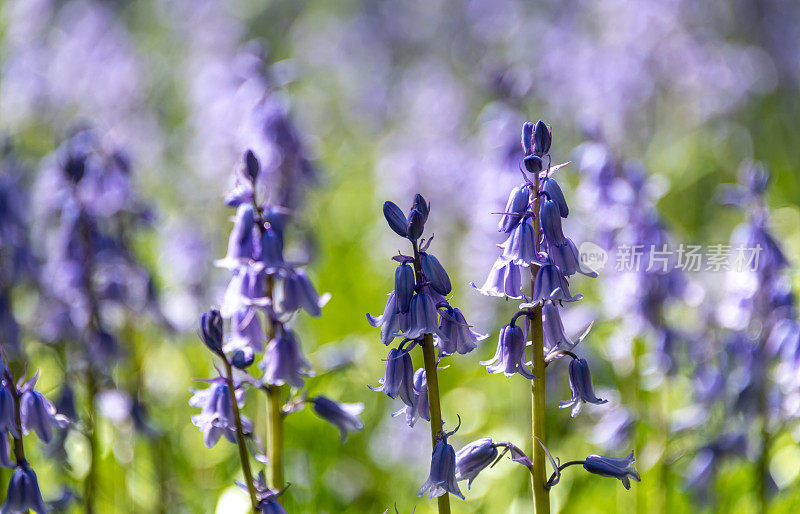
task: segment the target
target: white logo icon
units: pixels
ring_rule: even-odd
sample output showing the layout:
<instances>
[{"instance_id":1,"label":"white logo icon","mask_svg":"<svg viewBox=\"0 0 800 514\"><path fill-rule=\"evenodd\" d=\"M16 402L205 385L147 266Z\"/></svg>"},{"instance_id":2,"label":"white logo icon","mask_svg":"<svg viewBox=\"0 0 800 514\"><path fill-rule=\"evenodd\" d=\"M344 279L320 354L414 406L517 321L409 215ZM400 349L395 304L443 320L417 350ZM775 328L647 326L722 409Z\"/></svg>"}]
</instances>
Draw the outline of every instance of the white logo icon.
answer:
<instances>
[{"instance_id":1,"label":"white logo icon","mask_svg":"<svg viewBox=\"0 0 800 514\"><path fill-rule=\"evenodd\" d=\"M582 242L579 248L579 256L581 264L595 272L598 273L603 270L608 260L608 253L600 246L592 242Z\"/></svg>"}]
</instances>

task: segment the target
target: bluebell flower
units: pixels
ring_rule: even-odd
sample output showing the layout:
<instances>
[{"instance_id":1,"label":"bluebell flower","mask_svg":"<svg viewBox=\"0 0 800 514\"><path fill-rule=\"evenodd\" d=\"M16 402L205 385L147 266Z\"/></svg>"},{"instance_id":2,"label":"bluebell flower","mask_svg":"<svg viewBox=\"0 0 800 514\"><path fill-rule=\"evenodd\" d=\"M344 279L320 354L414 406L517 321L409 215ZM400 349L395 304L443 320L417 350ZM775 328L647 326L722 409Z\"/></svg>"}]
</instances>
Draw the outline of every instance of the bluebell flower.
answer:
<instances>
[{"instance_id":1,"label":"bluebell flower","mask_svg":"<svg viewBox=\"0 0 800 514\"><path fill-rule=\"evenodd\" d=\"M497 457L499 453L491 438L485 437L467 444L456 453L456 471L455 473L457 481L468 480L468 489L470 489L472 482L482 470L489 466Z\"/></svg>"},{"instance_id":2,"label":"bluebell flower","mask_svg":"<svg viewBox=\"0 0 800 514\"><path fill-rule=\"evenodd\" d=\"M521 273L518 265L499 257L495 262L483 286L479 288L473 283L470 284L481 293L488 296L507 297L517 299L522 297Z\"/></svg>"},{"instance_id":3,"label":"bluebell flower","mask_svg":"<svg viewBox=\"0 0 800 514\"><path fill-rule=\"evenodd\" d=\"M358 416L363 411L364 407L362 403L339 403L322 396L318 396L310 400L313 404L313 410L321 417L339 429L342 442L345 442L348 432L353 431L359 431L363 429L363 423Z\"/></svg>"},{"instance_id":4,"label":"bluebell flower","mask_svg":"<svg viewBox=\"0 0 800 514\"><path fill-rule=\"evenodd\" d=\"M637 481L641 481L639 474L634 466L635 459L632 453L623 458L612 458L595 455L590 455L585 459L584 468L589 472L603 476L616 478L620 480L626 489L630 489L630 482L629 478Z\"/></svg>"},{"instance_id":5,"label":"bluebell flower","mask_svg":"<svg viewBox=\"0 0 800 514\"><path fill-rule=\"evenodd\" d=\"M391 229L396 233L402 237L407 237L408 234L407 229L408 221L401 208L391 201L386 201L383 206L383 210L384 216Z\"/></svg>"},{"instance_id":6,"label":"bluebell flower","mask_svg":"<svg viewBox=\"0 0 800 514\"><path fill-rule=\"evenodd\" d=\"M543 333L544 349L551 351L559 347L562 349L569 350L575 345L566 334L564 328L559 312L558 307L549 302L545 302L542 308L543 320Z\"/></svg>"},{"instance_id":7,"label":"bluebell flower","mask_svg":"<svg viewBox=\"0 0 800 514\"><path fill-rule=\"evenodd\" d=\"M536 263L540 262L537 256L533 226L530 218L526 218L513 229L504 243L498 245L503 251L501 255L503 259L513 262L514 264L527 267L532 263Z\"/></svg>"},{"instance_id":8,"label":"bluebell flower","mask_svg":"<svg viewBox=\"0 0 800 514\"><path fill-rule=\"evenodd\" d=\"M554 200L546 196L540 199L541 203L539 209L539 213L542 231L549 246L560 246L566 244L566 240L562 230L561 219L559 208Z\"/></svg>"},{"instance_id":9,"label":"bluebell flower","mask_svg":"<svg viewBox=\"0 0 800 514\"><path fill-rule=\"evenodd\" d=\"M189 402L190 406L202 409L200 414L192 416L191 421L204 433L204 444L209 448L214 447L222 435L230 442L236 442L236 426L228 382L222 377L209 380L209 388L202 390L192 390L193 395ZM252 433L252 423L247 417L240 416L244 433ZM243 407L244 399L244 391L238 387L234 391L239 408Z\"/></svg>"},{"instance_id":10,"label":"bluebell flower","mask_svg":"<svg viewBox=\"0 0 800 514\"><path fill-rule=\"evenodd\" d=\"M307 375L311 368L310 364L302 355L296 338L291 330L284 328L278 330L278 334L269 342L260 366L265 371L264 382L273 385L280 385L287 383L296 388L301 388L304 383L301 375Z\"/></svg>"},{"instance_id":11,"label":"bluebell flower","mask_svg":"<svg viewBox=\"0 0 800 514\"><path fill-rule=\"evenodd\" d=\"M400 313L404 313L408 312L414 291L415 281L415 276L414 269L408 263L402 263L396 268L395 275L395 286L394 293L397 304L397 309Z\"/></svg>"},{"instance_id":12,"label":"bluebell flower","mask_svg":"<svg viewBox=\"0 0 800 514\"><path fill-rule=\"evenodd\" d=\"M558 267L551 264L547 264L540 267L536 275L534 282L532 302L538 302L547 300L569 302L573 302L582 299L582 295L579 294L574 296L570 295L569 286L567 280L561 272Z\"/></svg>"},{"instance_id":13,"label":"bluebell flower","mask_svg":"<svg viewBox=\"0 0 800 514\"><path fill-rule=\"evenodd\" d=\"M61 428L65 427L69 421L65 416L58 414L54 405L50 402L39 392L33 389L39 374L22 386L20 391L21 395L20 400L20 416L23 434L27 434L34 430L42 442L49 443L52 438L52 430L54 427Z\"/></svg>"},{"instance_id":14,"label":"bluebell flower","mask_svg":"<svg viewBox=\"0 0 800 514\"><path fill-rule=\"evenodd\" d=\"M404 337L411 339L416 339L428 333L437 335L441 337L441 333L439 327L436 307L430 294L423 292L417 292L412 299L408 317L408 329L404 333Z\"/></svg>"},{"instance_id":15,"label":"bluebell flower","mask_svg":"<svg viewBox=\"0 0 800 514\"><path fill-rule=\"evenodd\" d=\"M503 373L507 376L511 376L517 372L527 379L533 379L534 375L527 370L525 359L525 339L522 329L513 324L507 324L501 330L499 337L498 346L495 354L493 358L487 361L480 362L481 365L486 366L489 373Z\"/></svg>"},{"instance_id":16,"label":"bluebell flower","mask_svg":"<svg viewBox=\"0 0 800 514\"><path fill-rule=\"evenodd\" d=\"M591 270L584 268L581 264L578 250L573 242L570 238L566 238L567 244L559 246L549 245L547 251L550 262L559 268L563 275L569 277L577 272L592 278L597 277L597 273Z\"/></svg>"},{"instance_id":17,"label":"bluebell flower","mask_svg":"<svg viewBox=\"0 0 800 514\"><path fill-rule=\"evenodd\" d=\"M429 287L441 295L446 295L450 293L452 289L451 283L448 275L445 270L436 257L425 252L420 252L420 262L422 271L425 278L430 283Z\"/></svg>"},{"instance_id":18,"label":"bluebell flower","mask_svg":"<svg viewBox=\"0 0 800 514\"><path fill-rule=\"evenodd\" d=\"M266 275L263 270L256 266L241 266L234 269L233 273L225 292L220 307L220 312L223 318L229 318L242 307L252 305L265 307L268 303L265 290Z\"/></svg>"},{"instance_id":19,"label":"bluebell flower","mask_svg":"<svg viewBox=\"0 0 800 514\"><path fill-rule=\"evenodd\" d=\"M244 264L256 257L257 233L257 228L255 224L255 216L253 208L250 204L242 204L238 206L234 223L234 227L229 237L228 249L226 256L222 259L215 261L216 266L229 269L233 269Z\"/></svg>"},{"instance_id":20,"label":"bluebell flower","mask_svg":"<svg viewBox=\"0 0 800 514\"><path fill-rule=\"evenodd\" d=\"M499 230L507 233L514 229L522 219L523 214L527 211L529 204L529 188L527 184L523 184L514 188L510 194L503 214L498 224Z\"/></svg>"},{"instance_id":21,"label":"bluebell flower","mask_svg":"<svg viewBox=\"0 0 800 514\"><path fill-rule=\"evenodd\" d=\"M7 432L16 437L19 437L19 432L16 422L14 401L13 396L8 384L4 378L0 383L0 433ZM0 371L2 371L2 367L0 367Z\"/></svg>"},{"instance_id":22,"label":"bluebell flower","mask_svg":"<svg viewBox=\"0 0 800 514\"><path fill-rule=\"evenodd\" d=\"M413 428L416 422L420 418L430 421L427 381L426 373L424 368L418 368L414 374L413 381L414 398L413 405L408 405L392 414L393 418L405 413L408 426Z\"/></svg>"},{"instance_id":23,"label":"bluebell flower","mask_svg":"<svg viewBox=\"0 0 800 514\"><path fill-rule=\"evenodd\" d=\"M459 488L456 481L456 455L452 446L447 443L447 435L445 434L439 437L432 453L430 472L428 478L419 491L416 497L420 497L427 492L429 492L429 498L439 497L447 493L453 494L463 500L464 497Z\"/></svg>"},{"instance_id":24,"label":"bluebell flower","mask_svg":"<svg viewBox=\"0 0 800 514\"><path fill-rule=\"evenodd\" d=\"M279 308L282 312L290 312L302 308L312 316L320 316L322 303L319 296L307 276L303 270L288 270L276 289L276 297Z\"/></svg>"},{"instance_id":25,"label":"bluebell flower","mask_svg":"<svg viewBox=\"0 0 800 514\"><path fill-rule=\"evenodd\" d=\"M542 180L540 186L542 191L555 202L558 208L560 216L563 218L567 218L569 213L569 209L562 191L557 182L552 177L547 177Z\"/></svg>"},{"instance_id":26,"label":"bluebell flower","mask_svg":"<svg viewBox=\"0 0 800 514\"><path fill-rule=\"evenodd\" d=\"M569 380L572 397L569 401L559 401L559 408L565 408L572 407L571 413L571 417L577 416L580 412L584 403L601 404L607 403L607 400L597 398L594 393L589 367L586 359L572 359L569 365Z\"/></svg>"},{"instance_id":27,"label":"bluebell flower","mask_svg":"<svg viewBox=\"0 0 800 514\"><path fill-rule=\"evenodd\" d=\"M258 510L259 514L286 514L286 510L280 505L276 499L264 499L259 502L258 506Z\"/></svg>"},{"instance_id":28,"label":"bluebell flower","mask_svg":"<svg viewBox=\"0 0 800 514\"><path fill-rule=\"evenodd\" d=\"M10 450L9 437L7 432L3 430L0 430L0 467L9 468L15 467L15 463L11 460L10 455Z\"/></svg>"},{"instance_id":29,"label":"bluebell flower","mask_svg":"<svg viewBox=\"0 0 800 514\"><path fill-rule=\"evenodd\" d=\"M414 370L411 357L407 350L391 348L387 357L384 377L380 380L381 386L376 388L369 386L373 391L379 392L383 392L388 396L393 399L399 396L402 401L409 407L413 407L415 398L414 383Z\"/></svg>"},{"instance_id":30,"label":"bluebell flower","mask_svg":"<svg viewBox=\"0 0 800 514\"><path fill-rule=\"evenodd\" d=\"M406 229L408 240L415 241L423 235L425 220L427 216L417 209L412 209L409 215Z\"/></svg>"},{"instance_id":31,"label":"bluebell flower","mask_svg":"<svg viewBox=\"0 0 800 514\"><path fill-rule=\"evenodd\" d=\"M269 268L277 267L284 264L283 251L284 245L282 233L278 230L274 228L268 227L263 230L261 234L258 257L258 261L262 263Z\"/></svg>"},{"instance_id":32,"label":"bluebell flower","mask_svg":"<svg viewBox=\"0 0 800 514\"><path fill-rule=\"evenodd\" d=\"M48 512L41 494L36 474L29 466L27 462L24 461L15 468L10 480L5 502L0 510L0 514L27 514L31 509L37 514L44 514Z\"/></svg>"},{"instance_id":33,"label":"bluebell flower","mask_svg":"<svg viewBox=\"0 0 800 514\"><path fill-rule=\"evenodd\" d=\"M202 313L200 317L200 332L201 338L206 346L214 353L223 357L222 342L223 344L223 319L218 309L212 309L207 312Z\"/></svg>"},{"instance_id":34,"label":"bluebell flower","mask_svg":"<svg viewBox=\"0 0 800 514\"><path fill-rule=\"evenodd\" d=\"M263 350L263 343L265 336L260 319L254 307L250 306L240 308L231 319L231 331L229 340L225 346L225 351L230 352L244 349L248 349L250 354L254 352L259 352Z\"/></svg>"},{"instance_id":35,"label":"bluebell flower","mask_svg":"<svg viewBox=\"0 0 800 514\"><path fill-rule=\"evenodd\" d=\"M457 353L463 355L468 353L477 347L476 343L488 337L488 334L484 335L477 333L471 329L460 309L456 308L448 307L445 312L440 314L440 323L439 328L442 335L437 338L440 356L447 356Z\"/></svg>"},{"instance_id":36,"label":"bluebell flower","mask_svg":"<svg viewBox=\"0 0 800 514\"><path fill-rule=\"evenodd\" d=\"M389 294L383 315L376 317L367 313L367 321L374 327L380 327L381 342L386 346L397 336L408 329L409 314L400 312L397 306L395 291L393 291Z\"/></svg>"}]
</instances>

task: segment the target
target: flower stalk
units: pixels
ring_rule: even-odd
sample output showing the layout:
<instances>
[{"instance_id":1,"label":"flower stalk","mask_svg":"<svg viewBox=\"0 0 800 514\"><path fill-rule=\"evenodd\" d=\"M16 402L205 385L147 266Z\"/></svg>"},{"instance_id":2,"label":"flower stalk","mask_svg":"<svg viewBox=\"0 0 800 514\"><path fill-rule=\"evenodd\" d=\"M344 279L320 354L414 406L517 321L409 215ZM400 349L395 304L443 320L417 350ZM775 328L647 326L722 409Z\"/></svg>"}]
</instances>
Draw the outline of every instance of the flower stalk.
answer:
<instances>
[{"instance_id":1,"label":"flower stalk","mask_svg":"<svg viewBox=\"0 0 800 514\"><path fill-rule=\"evenodd\" d=\"M241 416L236 395L236 391L234 383L232 367L227 358L223 358L225 368L227 384L235 422L236 436L243 474L254 513L258 512L258 502L251 471L248 452L246 445L244 431L242 425Z\"/></svg>"},{"instance_id":2,"label":"flower stalk","mask_svg":"<svg viewBox=\"0 0 800 514\"><path fill-rule=\"evenodd\" d=\"M268 482L269 487L274 490L279 490L283 489L285 479L283 470L284 466L283 461L283 433L284 435L282 404L282 386L273 386L268 387L268 395L267 404L268 414L267 433L269 465Z\"/></svg>"}]
</instances>

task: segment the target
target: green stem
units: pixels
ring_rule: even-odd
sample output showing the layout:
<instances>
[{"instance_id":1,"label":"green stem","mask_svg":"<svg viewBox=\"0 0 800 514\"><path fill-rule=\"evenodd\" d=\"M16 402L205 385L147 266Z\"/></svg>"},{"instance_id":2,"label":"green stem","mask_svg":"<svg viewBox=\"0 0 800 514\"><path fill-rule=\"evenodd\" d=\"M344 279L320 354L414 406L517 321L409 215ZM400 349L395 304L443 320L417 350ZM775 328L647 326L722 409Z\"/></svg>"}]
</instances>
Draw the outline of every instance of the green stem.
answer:
<instances>
[{"instance_id":1,"label":"green stem","mask_svg":"<svg viewBox=\"0 0 800 514\"><path fill-rule=\"evenodd\" d=\"M268 387L268 426L267 433L269 449L269 487L277 491L283 489L284 485L283 440L282 386L272 386Z\"/></svg>"},{"instance_id":2,"label":"green stem","mask_svg":"<svg viewBox=\"0 0 800 514\"><path fill-rule=\"evenodd\" d=\"M86 383L87 405L88 410L86 422L87 437L89 441L90 451L90 463L88 473L84 485L84 496L85 506L87 514L91 514L95 512L95 499L97 492L97 483L98 457L99 447L96 430L96 415L95 400L97 393L97 383L92 364L87 361L86 378Z\"/></svg>"},{"instance_id":3,"label":"green stem","mask_svg":"<svg viewBox=\"0 0 800 514\"><path fill-rule=\"evenodd\" d=\"M760 424L760 442L761 446L757 462L757 475L756 479L758 504L758 512L764 514L768 511L770 499L769 498L768 484L770 439L770 435L767 423L767 402L763 384L759 391L758 404Z\"/></svg>"},{"instance_id":4,"label":"green stem","mask_svg":"<svg viewBox=\"0 0 800 514\"><path fill-rule=\"evenodd\" d=\"M249 495L254 513L258 513L258 502L255 489L253 482L248 453L246 446L241 420L241 416L236 397L231 364L225 359L223 359L226 372L226 376L232 408L234 416L237 436L237 442L244 478L247 485Z\"/></svg>"},{"instance_id":5,"label":"green stem","mask_svg":"<svg viewBox=\"0 0 800 514\"><path fill-rule=\"evenodd\" d=\"M430 416L430 425L432 441L432 448L434 448L437 442L437 436L442 430L443 426L441 410L436 357L432 334L425 334L422 341L422 347L427 384ZM416 241L412 241L414 256L415 281L419 284L423 283L423 278L422 274L418 248ZM449 492L437 497L439 514L450 514L451 510L450 507Z\"/></svg>"},{"instance_id":6,"label":"green stem","mask_svg":"<svg viewBox=\"0 0 800 514\"><path fill-rule=\"evenodd\" d=\"M534 378L531 383L532 429L532 491L534 514L549 514L550 510L549 491L547 487L546 462L547 458L542 445L545 445L545 399L546 395L545 386L545 369L543 339L542 310L541 305L537 305L533 310L532 323L531 356ZM531 194L533 199L532 204L535 215L533 222L535 248L538 255L541 230L539 215L539 174L534 172L534 180ZM531 265L531 296L533 297L534 284L538 266ZM537 440L542 443L537 445Z\"/></svg>"}]
</instances>

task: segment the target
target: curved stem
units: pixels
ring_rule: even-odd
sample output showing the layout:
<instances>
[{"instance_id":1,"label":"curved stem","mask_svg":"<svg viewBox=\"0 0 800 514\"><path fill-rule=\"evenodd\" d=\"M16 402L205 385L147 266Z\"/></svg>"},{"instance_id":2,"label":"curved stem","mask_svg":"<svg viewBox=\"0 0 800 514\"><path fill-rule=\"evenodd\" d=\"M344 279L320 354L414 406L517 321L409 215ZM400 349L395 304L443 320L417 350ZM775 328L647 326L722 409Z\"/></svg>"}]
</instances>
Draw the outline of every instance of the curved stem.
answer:
<instances>
[{"instance_id":1,"label":"curved stem","mask_svg":"<svg viewBox=\"0 0 800 514\"><path fill-rule=\"evenodd\" d=\"M552 483L559 474L566 468L573 465L582 465L586 462L582 460L576 460L572 461L569 461L565 463L560 465L553 473L548 480L546 486L549 489L552 485Z\"/></svg>"},{"instance_id":2,"label":"curved stem","mask_svg":"<svg viewBox=\"0 0 800 514\"><path fill-rule=\"evenodd\" d=\"M549 490L545 481L546 473L546 456L542 446L545 442L545 371L542 314L542 305L537 305L533 310L533 315L530 319L532 326L532 353L531 357L534 378L531 385L532 424L532 490L534 509L535 514L550 514ZM534 173L534 186L531 195L533 199L533 210L535 214L533 221L535 248L537 256L540 250L539 244L541 229L538 213L539 199L539 173ZM530 268L531 272L531 297L533 297L534 283L538 266L532 264ZM542 444L537 444L537 438Z\"/></svg>"},{"instance_id":3,"label":"curved stem","mask_svg":"<svg viewBox=\"0 0 800 514\"><path fill-rule=\"evenodd\" d=\"M231 364L225 359L223 359L226 372L226 378L236 426L237 441L244 479L247 485L253 511L257 513L258 507L258 501L253 481L252 474L241 421L241 417L236 397Z\"/></svg>"},{"instance_id":4,"label":"curved stem","mask_svg":"<svg viewBox=\"0 0 800 514\"><path fill-rule=\"evenodd\" d=\"M442 421L437 369L437 363L432 334L425 334L421 345L423 353L427 384L430 416L430 423L432 442L432 448L435 447L437 440L437 435L442 429ZM423 279L418 248L416 241L412 241L414 256L414 263L415 277L417 284L422 283ZM450 507L449 494L445 493L437 498L439 514L450 514Z\"/></svg>"}]
</instances>

